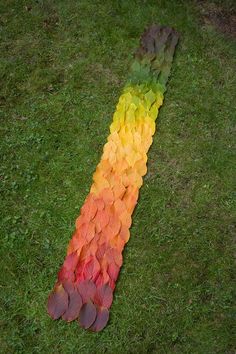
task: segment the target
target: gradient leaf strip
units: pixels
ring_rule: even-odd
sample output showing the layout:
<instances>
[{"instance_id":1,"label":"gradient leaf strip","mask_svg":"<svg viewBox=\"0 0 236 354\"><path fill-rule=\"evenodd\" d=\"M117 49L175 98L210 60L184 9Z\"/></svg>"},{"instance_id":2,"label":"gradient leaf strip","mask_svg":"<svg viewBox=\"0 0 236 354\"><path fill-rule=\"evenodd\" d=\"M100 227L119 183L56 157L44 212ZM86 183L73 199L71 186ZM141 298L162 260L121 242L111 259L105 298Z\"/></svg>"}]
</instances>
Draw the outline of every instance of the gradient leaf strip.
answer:
<instances>
[{"instance_id":1,"label":"gradient leaf strip","mask_svg":"<svg viewBox=\"0 0 236 354\"><path fill-rule=\"evenodd\" d=\"M115 286L123 261L122 252L130 237L129 229L132 222L131 216L138 200L139 190L143 183L143 177L147 171L147 153L152 143L152 138L156 128L155 122L159 109L163 102L163 95L166 89L166 84L169 74L174 51L178 38L176 33L172 28L157 26L152 26L141 36L141 45L136 54L136 58L131 68L130 76L122 94L119 99L110 129L110 134L104 147L102 157L93 176L93 184L82 208L80 216L76 219L76 228L68 247L66 258L58 274L58 280L48 300L48 313L54 319L62 318L69 322L78 318L81 327L95 331L101 331L106 325L109 318L109 309L112 303Z\"/></svg>"}]
</instances>

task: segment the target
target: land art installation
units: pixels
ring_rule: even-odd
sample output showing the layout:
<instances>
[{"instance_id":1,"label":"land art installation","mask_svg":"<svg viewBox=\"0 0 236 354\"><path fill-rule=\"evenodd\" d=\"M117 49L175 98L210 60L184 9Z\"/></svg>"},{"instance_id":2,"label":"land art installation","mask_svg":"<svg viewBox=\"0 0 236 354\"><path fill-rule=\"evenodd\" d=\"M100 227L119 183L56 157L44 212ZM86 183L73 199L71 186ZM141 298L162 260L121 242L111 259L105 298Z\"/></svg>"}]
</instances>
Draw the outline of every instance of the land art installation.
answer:
<instances>
[{"instance_id":1,"label":"land art installation","mask_svg":"<svg viewBox=\"0 0 236 354\"><path fill-rule=\"evenodd\" d=\"M104 147L101 159L93 176L93 183L76 222L75 231L69 243L65 260L58 274L57 281L48 299L48 313L54 319L61 318L67 322L78 320L81 327L97 332L105 327L109 318L109 309L112 303L115 286L122 263L122 252L130 237L131 217L137 202L139 190L143 183L143 177L147 171L147 153L152 143L152 138L156 127L155 123L159 109L163 102L163 97L166 87L178 38L176 31L169 27L152 25L141 35L140 46L136 53L127 82L119 99L110 128L110 134Z\"/></svg>"}]
</instances>

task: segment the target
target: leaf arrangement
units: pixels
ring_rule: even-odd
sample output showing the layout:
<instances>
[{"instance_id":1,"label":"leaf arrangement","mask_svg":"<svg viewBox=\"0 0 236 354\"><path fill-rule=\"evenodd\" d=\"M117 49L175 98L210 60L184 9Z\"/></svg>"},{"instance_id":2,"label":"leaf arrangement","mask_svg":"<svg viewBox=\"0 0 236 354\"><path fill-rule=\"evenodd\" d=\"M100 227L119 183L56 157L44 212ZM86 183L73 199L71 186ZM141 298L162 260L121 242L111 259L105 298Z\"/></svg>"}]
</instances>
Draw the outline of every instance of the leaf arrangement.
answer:
<instances>
[{"instance_id":1,"label":"leaf arrangement","mask_svg":"<svg viewBox=\"0 0 236 354\"><path fill-rule=\"evenodd\" d=\"M152 143L152 137L155 131L155 122L159 109L163 102L163 96L166 86L176 45L178 41L178 35L172 28L154 25L147 29L141 37L140 46L136 53L134 62L131 68L129 78L117 105L110 128L110 134L104 147L102 157L93 176L93 184L82 208L80 216L76 219L76 228L68 247L66 258L59 272L57 281L48 299L48 313L54 319L61 318L68 322L78 319L81 327L97 332L105 327L109 318L109 309L112 303L115 286L122 262L122 252L130 237L131 216L136 205L140 188L143 183L143 177L147 171L147 153Z\"/></svg>"}]
</instances>

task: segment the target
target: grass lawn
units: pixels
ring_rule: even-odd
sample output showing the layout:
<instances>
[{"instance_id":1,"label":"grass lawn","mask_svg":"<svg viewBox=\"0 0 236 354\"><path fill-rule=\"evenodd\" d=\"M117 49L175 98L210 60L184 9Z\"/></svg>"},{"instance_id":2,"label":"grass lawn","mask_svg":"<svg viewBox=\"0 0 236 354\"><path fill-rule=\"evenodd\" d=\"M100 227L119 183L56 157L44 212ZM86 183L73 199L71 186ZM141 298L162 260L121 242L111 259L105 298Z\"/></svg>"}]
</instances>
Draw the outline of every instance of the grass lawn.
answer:
<instances>
[{"instance_id":1,"label":"grass lawn","mask_svg":"<svg viewBox=\"0 0 236 354\"><path fill-rule=\"evenodd\" d=\"M236 313L233 309L234 245L235 224L233 224L234 198L233 170L236 161L234 153L234 123L236 104L236 82L235 71L236 43L227 21L231 21L235 15L234 1L175 1L153 0L145 1L37 0L6 0L0 2L0 149L1 153L0 178L1 203L0 294L1 310L0 353L16 353L161 353L213 354L235 353L232 328L236 318ZM141 33L151 22L174 26L181 34L164 103L158 119L158 127L149 156L148 169L133 218L130 240L124 252L124 264L119 278L109 324L103 332L95 334L82 330L76 322L52 321L46 313L46 301L66 252L66 247L74 229L74 222L91 185L91 177L100 158L114 109L128 74L128 68Z\"/></svg>"}]
</instances>

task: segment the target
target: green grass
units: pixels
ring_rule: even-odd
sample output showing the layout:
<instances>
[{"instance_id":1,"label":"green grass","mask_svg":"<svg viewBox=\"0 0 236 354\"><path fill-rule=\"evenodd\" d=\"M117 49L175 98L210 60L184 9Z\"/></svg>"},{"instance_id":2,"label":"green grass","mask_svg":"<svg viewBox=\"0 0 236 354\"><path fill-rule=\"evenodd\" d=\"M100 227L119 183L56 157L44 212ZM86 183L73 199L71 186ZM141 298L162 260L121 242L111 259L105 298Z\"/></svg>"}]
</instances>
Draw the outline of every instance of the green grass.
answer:
<instances>
[{"instance_id":1,"label":"green grass","mask_svg":"<svg viewBox=\"0 0 236 354\"><path fill-rule=\"evenodd\" d=\"M233 330L236 314L233 308L233 263L235 226L233 222L234 200L233 184L234 154L234 121L236 105L235 70L236 44L233 39L222 34L212 26L203 22L198 1L130 1L75 1L19 1L5 0L0 3L0 59L1 177L1 251L0 294L1 308L0 353L8 353L178 353L220 354L234 353ZM54 322L47 316L45 304L60 265L63 261L67 244L74 228L75 219L89 190L92 174L100 158L116 103L128 74L128 68L140 36L146 25L157 22L174 26L181 35L164 104L158 119L158 128L149 155L148 170L133 219L130 241L124 252L124 263L118 282L109 325L102 333L94 334L81 330L77 323ZM229 1L225 6L232 7Z\"/></svg>"}]
</instances>

